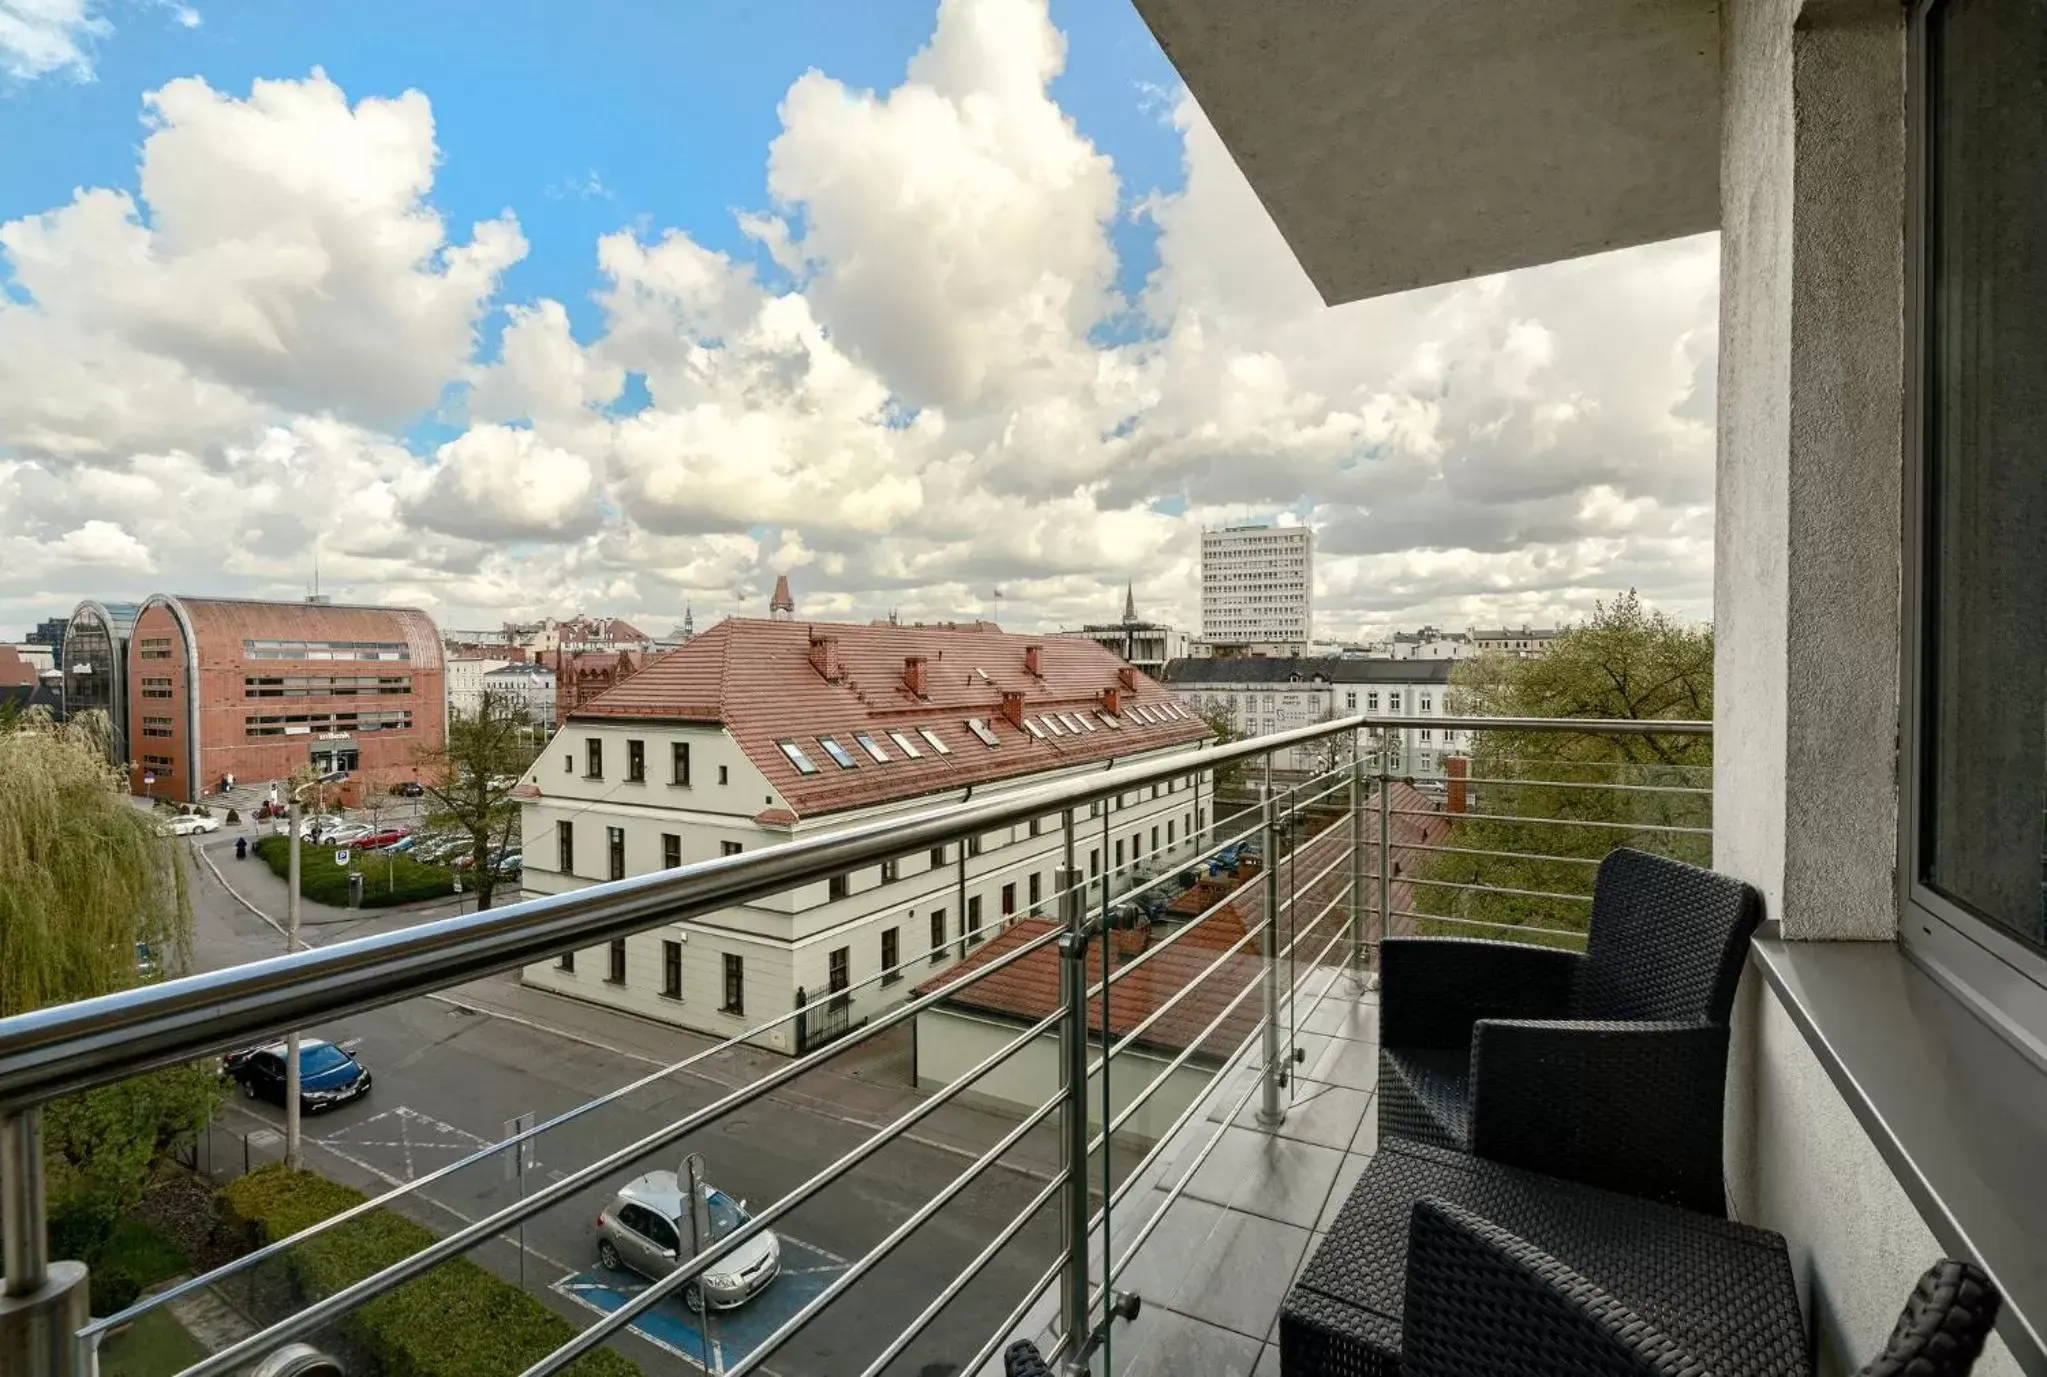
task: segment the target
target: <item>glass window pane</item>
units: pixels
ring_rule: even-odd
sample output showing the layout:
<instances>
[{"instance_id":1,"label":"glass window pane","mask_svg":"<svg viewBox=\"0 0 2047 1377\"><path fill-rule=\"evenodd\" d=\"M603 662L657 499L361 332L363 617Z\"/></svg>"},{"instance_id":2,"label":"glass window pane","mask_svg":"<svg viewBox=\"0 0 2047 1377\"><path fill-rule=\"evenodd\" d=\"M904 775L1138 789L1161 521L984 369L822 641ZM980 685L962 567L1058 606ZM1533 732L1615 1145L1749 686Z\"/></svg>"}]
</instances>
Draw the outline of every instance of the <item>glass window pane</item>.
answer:
<instances>
[{"instance_id":1,"label":"glass window pane","mask_svg":"<svg viewBox=\"0 0 2047 1377\"><path fill-rule=\"evenodd\" d=\"M1927 156L1928 166L1925 350L1926 513L1924 750L1921 878L1949 898L2035 947L2047 947L2043 921L2043 807L2047 805L2047 623L2047 371L2047 99L2047 0L1946 0L1928 16Z\"/></svg>"}]
</instances>

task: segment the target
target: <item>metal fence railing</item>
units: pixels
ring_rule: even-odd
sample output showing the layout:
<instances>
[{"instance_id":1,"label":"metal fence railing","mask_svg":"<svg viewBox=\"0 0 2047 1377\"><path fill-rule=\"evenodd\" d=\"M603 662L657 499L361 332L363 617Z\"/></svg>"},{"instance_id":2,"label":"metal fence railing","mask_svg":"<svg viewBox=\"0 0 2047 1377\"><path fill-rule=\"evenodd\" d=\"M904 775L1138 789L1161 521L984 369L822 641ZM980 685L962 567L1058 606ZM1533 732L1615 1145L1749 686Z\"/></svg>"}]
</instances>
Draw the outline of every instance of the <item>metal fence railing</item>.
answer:
<instances>
[{"instance_id":1,"label":"metal fence railing","mask_svg":"<svg viewBox=\"0 0 2047 1377\"><path fill-rule=\"evenodd\" d=\"M294 1309L186 1367L186 1377L245 1371L293 1341L317 1341L370 1302L686 1146L690 1138L893 1031L964 1008L978 1011L943 1083L925 1087L887 1122L851 1126L820 1167L527 1364L526 1377L557 1372L644 1325L762 1233L831 1199L833 1191L964 1103L989 1108L991 1086L1005 1087L1005 1127L927 1195L738 1350L701 1363L732 1375L758 1369L921 1235L946 1239L934 1282L910 1297L891 1281L891 1302L916 1308L858 1352L835 1351L830 1371L875 1374L961 1357L963 1337L934 1327L1028 1243L1035 1282L979 1303L974 1373L1044 1287L1058 1287L1057 1351L1071 1360L1093 1352L1125 1309L1113 1284L1164 1210L1126 1244L1108 1237L1112 1210L1207 1101L1199 1086L1242 1054L1257 1071L1170 1191L1176 1197L1239 1108L1257 1098L1260 1123L1275 1124L1306 971L1337 969L1362 989L1382 933L1439 930L1567 943L1581 935L1595 860L1617 841L1683 852L1711 836L1710 795L1681 751L1599 758L1598 744L1709 737L1708 723L1370 716L1141 761L1085 777L310 950L0 1020L0 1202L7 1285L0 1303L0 1372L90 1374L100 1340L121 1326L228 1277L287 1262L373 1213L634 1105L660 1119L481 1213L460 1217L415 1252L305 1294ZM86 1314L84 1268L48 1256L40 1109L58 1097L418 996L886 862L1030 826L1058 817L1052 884L1026 912L982 918L979 943L967 936L968 881L960 870L957 938L905 943L894 966L812 993L807 1002L400 1182L381 1194L96 1320ZM794 1034L798 1053L680 1113L661 1094L779 1028ZM1056 1128L1059 1168L1036 1176L1020 1207L960 1228L952 1214L986 1194L986 1173ZM1197 834L1162 839L1119 824L1118 800L1192 777L1209 804ZM1419 726L1477 733L1447 780L1403 775L1399 733ZM1000 1021L981 1018L991 981L1046 984L1056 969L1057 997ZM1275 754L1327 742L1330 768L1280 787L1271 782ZM1225 817L1212 789L1220 774L1240 775L1242 810ZM1524 748L1568 735L1593 746L1531 762ZM977 887L1022 871L1004 862L974 876Z\"/></svg>"}]
</instances>

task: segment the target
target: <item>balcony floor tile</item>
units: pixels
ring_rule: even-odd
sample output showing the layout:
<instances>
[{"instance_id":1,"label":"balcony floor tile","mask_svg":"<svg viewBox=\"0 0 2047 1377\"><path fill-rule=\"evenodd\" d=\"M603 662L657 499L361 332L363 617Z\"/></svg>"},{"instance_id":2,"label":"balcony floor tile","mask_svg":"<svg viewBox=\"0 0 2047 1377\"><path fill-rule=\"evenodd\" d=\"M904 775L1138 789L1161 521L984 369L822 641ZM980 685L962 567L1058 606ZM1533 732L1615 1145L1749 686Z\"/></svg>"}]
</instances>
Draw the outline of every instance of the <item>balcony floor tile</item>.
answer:
<instances>
[{"instance_id":1,"label":"balcony floor tile","mask_svg":"<svg viewBox=\"0 0 2047 1377\"><path fill-rule=\"evenodd\" d=\"M1303 1032L1322 1034L1376 1045L1378 1041L1378 1004L1339 998L1333 994L1310 1012L1304 1011L1299 1027Z\"/></svg>"},{"instance_id":2,"label":"balcony floor tile","mask_svg":"<svg viewBox=\"0 0 2047 1377\"><path fill-rule=\"evenodd\" d=\"M1343 1039L1331 1039L1319 1056L1310 1048L1305 1064L1305 1075L1313 1079L1330 1082L1360 1090L1376 1090L1379 1065L1379 1049L1375 1044ZM1308 1040L1303 1036L1302 1042L1305 1047Z\"/></svg>"},{"instance_id":3,"label":"balcony floor tile","mask_svg":"<svg viewBox=\"0 0 2047 1377\"><path fill-rule=\"evenodd\" d=\"M1186 1194L1238 1211L1247 1212L1306 1230L1319 1216L1344 1154L1339 1150L1251 1129L1229 1127L1187 1187Z\"/></svg>"},{"instance_id":4,"label":"balcony floor tile","mask_svg":"<svg viewBox=\"0 0 2047 1377\"><path fill-rule=\"evenodd\" d=\"M1160 1307L1146 1305L1133 1325L1119 1327L1111 1352L1113 1371L1120 1377L1241 1377L1253 1368L1261 1352L1260 1342L1236 1332Z\"/></svg>"},{"instance_id":5,"label":"balcony floor tile","mask_svg":"<svg viewBox=\"0 0 2047 1377\"><path fill-rule=\"evenodd\" d=\"M1291 1104L1287 1105L1285 1118L1276 1131L1282 1136L1343 1151L1351 1147L1370 1109L1372 1092L1303 1078L1294 1081ZM1233 1120L1237 1127L1258 1129L1256 1098Z\"/></svg>"},{"instance_id":6,"label":"balcony floor tile","mask_svg":"<svg viewBox=\"0 0 2047 1377\"><path fill-rule=\"evenodd\" d=\"M1165 1220L1116 1283L1144 1298L1146 1310L1158 1305L1236 1332L1255 1346L1268 1333L1282 1298L1308 1251L1310 1231L1197 1200L1176 1200Z\"/></svg>"}]
</instances>

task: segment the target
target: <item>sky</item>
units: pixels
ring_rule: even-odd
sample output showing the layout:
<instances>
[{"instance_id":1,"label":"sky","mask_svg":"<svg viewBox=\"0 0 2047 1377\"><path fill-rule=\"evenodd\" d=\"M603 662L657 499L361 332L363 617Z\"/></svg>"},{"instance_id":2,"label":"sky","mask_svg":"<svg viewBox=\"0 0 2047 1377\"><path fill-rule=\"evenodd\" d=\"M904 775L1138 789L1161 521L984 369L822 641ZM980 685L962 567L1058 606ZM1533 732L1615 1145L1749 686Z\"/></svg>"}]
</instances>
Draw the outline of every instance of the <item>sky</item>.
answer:
<instances>
[{"instance_id":1,"label":"sky","mask_svg":"<svg viewBox=\"0 0 2047 1377\"><path fill-rule=\"evenodd\" d=\"M773 0L733 5L516 0L288 5L249 0L0 0L0 635L18 634L81 600L175 593L295 598L318 586L337 600L416 604L451 629L580 612L623 616L650 632L764 611L777 573L789 574L801 617L997 617L1024 631L1115 619L1130 583L1141 613L1197 629L1200 528L1252 518L1315 526L1317 638L1341 641L1403 627L1566 622L1627 587L1680 617L1710 617L1717 238L1712 235L1327 308L1128 0Z\"/></svg>"}]
</instances>

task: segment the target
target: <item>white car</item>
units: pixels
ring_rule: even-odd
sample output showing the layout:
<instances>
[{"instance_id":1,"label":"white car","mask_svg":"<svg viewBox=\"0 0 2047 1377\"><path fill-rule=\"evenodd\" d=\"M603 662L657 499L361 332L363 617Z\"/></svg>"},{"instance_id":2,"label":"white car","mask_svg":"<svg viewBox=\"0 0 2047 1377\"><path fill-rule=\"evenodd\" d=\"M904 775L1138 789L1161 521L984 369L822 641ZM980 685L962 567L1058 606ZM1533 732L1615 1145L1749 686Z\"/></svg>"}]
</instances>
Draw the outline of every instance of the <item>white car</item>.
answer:
<instances>
[{"instance_id":1,"label":"white car","mask_svg":"<svg viewBox=\"0 0 2047 1377\"><path fill-rule=\"evenodd\" d=\"M166 823L161 830L164 835L175 836L187 836L218 831L222 824L218 817L193 814L180 816Z\"/></svg>"},{"instance_id":2,"label":"white car","mask_svg":"<svg viewBox=\"0 0 2047 1377\"><path fill-rule=\"evenodd\" d=\"M343 820L332 815L325 815L301 821L300 837L312 840L317 828L319 844L343 844L370 835L371 829L365 824Z\"/></svg>"}]
</instances>

